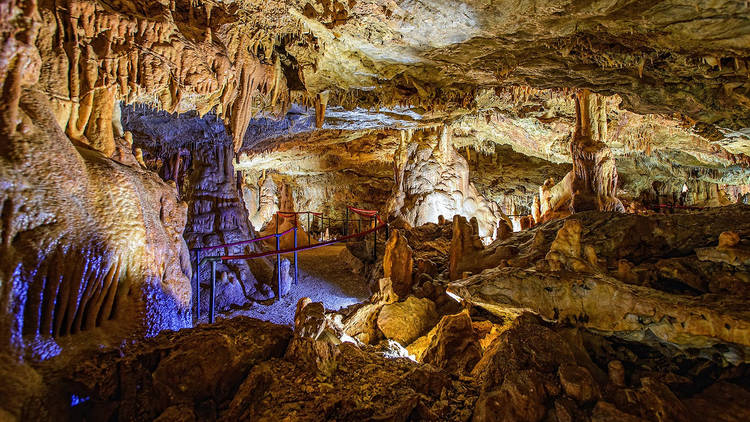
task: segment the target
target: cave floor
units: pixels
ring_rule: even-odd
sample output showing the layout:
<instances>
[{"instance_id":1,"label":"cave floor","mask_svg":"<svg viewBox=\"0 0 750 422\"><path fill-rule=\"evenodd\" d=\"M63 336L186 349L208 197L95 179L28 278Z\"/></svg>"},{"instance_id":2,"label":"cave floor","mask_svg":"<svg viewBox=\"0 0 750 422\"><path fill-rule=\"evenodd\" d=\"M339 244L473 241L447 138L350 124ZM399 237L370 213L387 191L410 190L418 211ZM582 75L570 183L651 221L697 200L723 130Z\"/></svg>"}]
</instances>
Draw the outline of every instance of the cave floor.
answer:
<instances>
[{"instance_id":1,"label":"cave floor","mask_svg":"<svg viewBox=\"0 0 750 422\"><path fill-rule=\"evenodd\" d=\"M304 297L308 297L314 302L322 302L326 309L335 310L361 302L370 297L370 292L367 283L362 275L353 271L346 261L340 257L347 247L342 243L329 246L303 251L298 254L299 266L298 284L291 286L290 292L280 300L267 305L260 303L254 303L245 308L230 311L219 315L219 318L231 318L241 315L290 326L294 325L294 316L297 302ZM284 257L292 260L294 256L290 255Z\"/></svg>"}]
</instances>

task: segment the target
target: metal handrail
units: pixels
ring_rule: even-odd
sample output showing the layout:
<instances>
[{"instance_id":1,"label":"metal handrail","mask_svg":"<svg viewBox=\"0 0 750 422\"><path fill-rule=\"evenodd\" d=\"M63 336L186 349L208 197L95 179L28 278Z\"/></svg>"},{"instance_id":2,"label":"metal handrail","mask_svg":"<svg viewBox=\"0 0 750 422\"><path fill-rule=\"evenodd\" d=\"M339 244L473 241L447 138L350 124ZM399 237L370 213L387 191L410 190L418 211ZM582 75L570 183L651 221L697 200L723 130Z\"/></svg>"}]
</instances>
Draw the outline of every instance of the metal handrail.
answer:
<instances>
[{"instance_id":1,"label":"metal handrail","mask_svg":"<svg viewBox=\"0 0 750 422\"><path fill-rule=\"evenodd\" d=\"M347 206L344 233L346 233L349 221L349 210L361 216L369 217L378 223L374 227L362 232L344 236L339 238L312 245L309 238L309 214L318 215L323 219L322 213L306 212L276 212L278 231L278 215L289 215L308 214L308 246L298 246L297 227L295 221L295 226L281 233L271 234L263 237L235 243L201 248L194 248L196 256L196 321L200 319L200 266L210 262L212 269L209 305L209 322L214 323L215 302L216 262L242 259L247 260L276 255L277 279L277 300L280 300L282 283L280 256L283 254L294 253L294 284L298 285L298 252L334 244L373 233L373 260L377 258L377 231L386 228L386 241L389 233L389 225L381 220L378 210L365 210ZM261 252L253 254L216 256L205 257L201 261L199 255L201 250L210 250L250 243L271 238L276 237L276 249L272 251ZM280 238L290 232L294 231L294 248L280 250Z\"/></svg>"},{"instance_id":2,"label":"metal handrail","mask_svg":"<svg viewBox=\"0 0 750 422\"><path fill-rule=\"evenodd\" d=\"M239 242L209 247L197 248L192 249L196 251L196 285L194 294L195 298L194 302L196 311L196 321L200 320L200 267L211 261L212 269L212 274L210 287L211 295L209 301L209 319L210 323L214 323L214 314L216 262L220 261L221 256L210 256L200 259L200 252L206 250L211 250L251 243L276 237L276 249L279 250L279 239L290 232L294 231L294 241L296 246L297 240L297 227L293 227L281 233L276 233L261 237ZM279 290L281 285L280 261L277 257L277 270L279 282ZM297 284L298 269L297 256L295 253L295 284Z\"/></svg>"}]
</instances>

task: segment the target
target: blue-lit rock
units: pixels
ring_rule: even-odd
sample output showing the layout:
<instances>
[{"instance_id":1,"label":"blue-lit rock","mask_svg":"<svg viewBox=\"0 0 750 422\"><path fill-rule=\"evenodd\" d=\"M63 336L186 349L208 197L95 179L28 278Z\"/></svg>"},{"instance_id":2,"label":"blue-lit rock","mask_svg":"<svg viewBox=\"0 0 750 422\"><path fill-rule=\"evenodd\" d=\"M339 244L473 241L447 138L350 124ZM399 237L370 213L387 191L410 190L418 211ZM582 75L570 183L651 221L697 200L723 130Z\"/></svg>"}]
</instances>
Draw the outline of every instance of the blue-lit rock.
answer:
<instances>
[{"instance_id":1,"label":"blue-lit rock","mask_svg":"<svg viewBox=\"0 0 750 422\"><path fill-rule=\"evenodd\" d=\"M179 329L191 325L191 272L187 247L182 237L186 216L186 204L178 200L175 188L131 160L128 166L85 147L75 147L58 126L45 98L34 92L26 91L20 104L20 112L26 122L24 130L8 135L0 160L0 198L4 223L0 231L3 240L0 267L0 284L13 288L3 288L0 294L3 311L0 315L0 350L35 360L48 359L74 346L77 350L97 344L112 344L154 335L165 329Z\"/></svg>"}]
</instances>

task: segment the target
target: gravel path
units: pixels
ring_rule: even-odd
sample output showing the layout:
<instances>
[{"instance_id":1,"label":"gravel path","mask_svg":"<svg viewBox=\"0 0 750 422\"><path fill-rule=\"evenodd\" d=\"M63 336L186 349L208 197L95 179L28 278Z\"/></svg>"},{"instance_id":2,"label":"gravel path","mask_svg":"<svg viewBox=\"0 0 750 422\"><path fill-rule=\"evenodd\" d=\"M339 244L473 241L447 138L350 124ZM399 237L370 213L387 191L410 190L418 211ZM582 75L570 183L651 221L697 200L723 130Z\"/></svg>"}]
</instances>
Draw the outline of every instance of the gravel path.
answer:
<instances>
[{"instance_id":1,"label":"gravel path","mask_svg":"<svg viewBox=\"0 0 750 422\"><path fill-rule=\"evenodd\" d=\"M293 326L294 316L297 302L304 297L309 297L314 302L323 302L326 309L336 310L366 300L371 295L362 274L354 273L346 260L340 256L345 249L345 245L335 244L330 246L304 251L298 254L299 264L299 280L298 285L292 285L291 291L279 301L266 305L255 303L244 309L235 310L225 314L219 314L218 318L231 318L239 315L243 315L280 324Z\"/></svg>"}]
</instances>

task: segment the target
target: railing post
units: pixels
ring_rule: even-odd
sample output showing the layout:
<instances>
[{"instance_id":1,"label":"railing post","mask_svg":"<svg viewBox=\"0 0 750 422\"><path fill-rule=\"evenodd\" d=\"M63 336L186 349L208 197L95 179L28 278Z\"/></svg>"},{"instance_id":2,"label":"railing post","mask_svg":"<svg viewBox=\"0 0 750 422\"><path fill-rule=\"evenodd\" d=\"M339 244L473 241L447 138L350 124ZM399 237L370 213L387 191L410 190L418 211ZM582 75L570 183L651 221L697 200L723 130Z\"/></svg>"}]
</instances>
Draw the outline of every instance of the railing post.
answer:
<instances>
[{"instance_id":1,"label":"railing post","mask_svg":"<svg viewBox=\"0 0 750 422\"><path fill-rule=\"evenodd\" d=\"M277 299L280 300L281 298L281 294L282 278L281 269L280 254L277 253L276 256L277 281L277 288L278 286L277 295ZM276 251L278 252L280 249L280 237L277 232L276 236Z\"/></svg>"},{"instance_id":2,"label":"railing post","mask_svg":"<svg viewBox=\"0 0 750 422\"><path fill-rule=\"evenodd\" d=\"M279 211L277 211L276 216L276 227L275 234L278 234L279 232Z\"/></svg>"},{"instance_id":3,"label":"railing post","mask_svg":"<svg viewBox=\"0 0 750 422\"><path fill-rule=\"evenodd\" d=\"M373 262L376 262L377 258L377 230L373 230ZM371 218L373 222L373 228L377 228L377 222L376 215L375 215Z\"/></svg>"},{"instance_id":4,"label":"railing post","mask_svg":"<svg viewBox=\"0 0 750 422\"><path fill-rule=\"evenodd\" d=\"M349 209L347 206L346 210L346 214L343 231L344 236L348 235L348 231L349 213Z\"/></svg>"},{"instance_id":5,"label":"railing post","mask_svg":"<svg viewBox=\"0 0 750 422\"><path fill-rule=\"evenodd\" d=\"M196 263L195 286L194 296L195 312L195 316L196 326L200 319L200 249L196 249Z\"/></svg>"},{"instance_id":6,"label":"railing post","mask_svg":"<svg viewBox=\"0 0 750 422\"><path fill-rule=\"evenodd\" d=\"M211 267L212 265L212 274L210 288L210 292L209 315L209 323L214 324L215 302L215 293L216 271L216 261L212 259Z\"/></svg>"},{"instance_id":7,"label":"railing post","mask_svg":"<svg viewBox=\"0 0 750 422\"><path fill-rule=\"evenodd\" d=\"M308 243L308 247L311 243L310 232L312 228L310 222L310 213L308 210L307 215L307 225ZM295 246L296 248L296 243Z\"/></svg>"},{"instance_id":8,"label":"railing post","mask_svg":"<svg viewBox=\"0 0 750 422\"><path fill-rule=\"evenodd\" d=\"M298 252L295 249L294 255L294 284L297 285L298 283ZM294 248L296 249L298 246L297 229L295 226L294 233ZM308 232L308 240L309 238L309 230Z\"/></svg>"}]
</instances>

